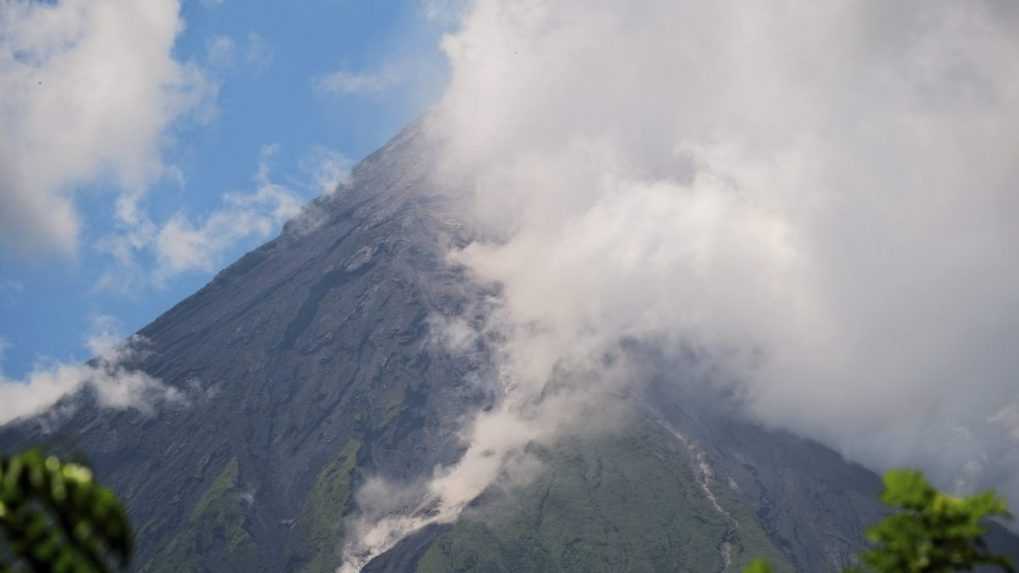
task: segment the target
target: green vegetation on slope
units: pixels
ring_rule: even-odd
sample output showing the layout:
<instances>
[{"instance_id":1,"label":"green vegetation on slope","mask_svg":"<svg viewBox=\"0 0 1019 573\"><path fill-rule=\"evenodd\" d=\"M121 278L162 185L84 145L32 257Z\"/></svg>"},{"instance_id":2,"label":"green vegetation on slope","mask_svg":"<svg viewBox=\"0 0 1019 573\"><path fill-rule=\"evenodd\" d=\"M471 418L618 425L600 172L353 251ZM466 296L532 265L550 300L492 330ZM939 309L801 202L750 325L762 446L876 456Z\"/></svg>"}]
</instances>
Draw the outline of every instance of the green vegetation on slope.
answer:
<instances>
[{"instance_id":1,"label":"green vegetation on slope","mask_svg":"<svg viewBox=\"0 0 1019 573\"><path fill-rule=\"evenodd\" d=\"M543 463L540 473L524 486L490 494L433 543L417 564L420 573L437 573L457 571L488 572L546 571L551 572L721 571L727 558L734 572L754 555L767 555L784 570L791 570L737 497L723 484L711 484L717 507L706 494L685 447L663 429L649 422L618 436L570 437L552 449L535 449L531 452Z\"/></svg>"},{"instance_id":2,"label":"green vegetation on slope","mask_svg":"<svg viewBox=\"0 0 1019 573\"><path fill-rule=\"evenodd\" d=\"M381 427L386 427L393 423L403 411L406 394L404 387L399 385L393 385L385 390L382 395L382 412L383 418Z\"/></svg>"},{"instance_id":3,"label":"green vegetation on slope","mask_svg":"<svg viewBox=\"0 0 1019 573\"><path fill-rule=\"evenodd\" d=\"M989 518L1010 518L1005 502L991 491L964 498L952 497L939 491L929 484L921 473L909 470L892 470L884 476L885 489L881 500L897 511L868 530L867 537L875 546L863 554L861 559L867 570L882 573L905 571L912 573L938 573L944 571L969 570L977 566L988 565L1010 572L1015 571L1008 559L989 551L983 538L986 533L986 523Z\"/></svg>"},{"instance_id":4,"label":"green vegetation on slope","mask_svg":"<svg viewBox=\"0 0 1019 573\"><path fill-rule=\"evenodd\" d=\"M231 563L253 563L255 559L255 547L247 528L247 502L239 481L239 463L234 457L226 463L210 487L193 508L187 524L146 567L143 571L157 573L202 571L212 558L212 552L222 553Z\"/></svg>"},{"instance_id":5,"label":"green vegetation on slope","mask_svg":"<svg viewBox=\"0 0 1019 573\"><path fill-rule=\"evenodd\" d=\"M357 463L357 455L362 443L355 439L350 439L337 457L321 471L308 497L298 524L308 544L312 558L302 570L308 573L332 573L342 560L343 534L343 522L352 497L352 475Z\"/></svg>"},{"instance_id":6,"label":"green vegetation on slope","mask_svg":"<svg viewBox=\"0 0 1019 573\"><path fill-rule=\"evenodd\" d=\"M954 497L939 491L928 482L921 472L901 469L887 472L884 478L885 489L881 501L897 511L869 529L866 538L875 545L861 555L862 566L850 569L846 573L946 573L972 570L979 566L991 566L1009 573L1016 571L1008 558L990 551L984 538L987 532L987 520L991 518L1011 519L1005 501L990 491L963 498ZM742 573L772 573L773 569L766 559L757 559L744 569Z\"/></svg>"}]
</instances>

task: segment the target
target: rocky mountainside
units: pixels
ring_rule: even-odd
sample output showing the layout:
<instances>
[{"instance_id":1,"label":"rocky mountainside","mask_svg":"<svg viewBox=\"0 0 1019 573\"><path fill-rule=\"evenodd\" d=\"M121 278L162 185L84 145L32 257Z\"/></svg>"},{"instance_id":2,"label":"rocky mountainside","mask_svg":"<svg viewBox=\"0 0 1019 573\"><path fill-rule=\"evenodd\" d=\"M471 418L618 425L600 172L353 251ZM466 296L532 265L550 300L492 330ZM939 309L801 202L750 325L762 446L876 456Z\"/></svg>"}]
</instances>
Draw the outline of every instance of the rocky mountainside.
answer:
<instances>
[{"instance_id":1,"label":"rocky mountainside","mask_svg":"<svg viewBox=\"0 0 1019 573\"><path fill-rule=\"evenodd\" d=\"M101 410L88 392L68 398L55 413L13 424L0 433L0 445L9 450L40 441L62 451L84 455L127 503L139 538L134 569L145 572L334 571L340 564L351 517L358 509L357 489L374 475L409 482L429 475L437 465L452 463L463 452L456 436L468 415L498 398L478 381L489 366L483 346L468 354L452 354L436 343L431 327L434 316L459 316L491 293L475 285L445 258L446 248L469 240L447 198L429 187L429 146L414 126L356 166L351 184L315 202L274 240L242 257L199 291L140 331L146 348L134 365L180 391L187 400L146 412ZM644 397L617 400L628 421L624 431L565 436L552 446L534 446L532 453L542 463L531 480L485 491L455 523L432 525L411 535L368 564L363 571L735 571L753 556L769 556L781 571L836 571L861 549L863 528L879 516L877 477L815 443L742 420L725 406L726 399L683 383L682 365L668 365Z\"/></svg>"}]
</instances>

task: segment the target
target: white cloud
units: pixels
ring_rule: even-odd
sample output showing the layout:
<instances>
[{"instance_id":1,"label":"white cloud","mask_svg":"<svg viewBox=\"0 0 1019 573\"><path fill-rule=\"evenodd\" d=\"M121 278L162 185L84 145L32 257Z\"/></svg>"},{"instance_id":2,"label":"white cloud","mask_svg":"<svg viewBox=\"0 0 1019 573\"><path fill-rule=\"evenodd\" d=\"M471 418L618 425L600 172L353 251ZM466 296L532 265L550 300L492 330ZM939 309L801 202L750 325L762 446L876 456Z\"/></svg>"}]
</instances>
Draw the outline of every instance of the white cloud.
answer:
<instances>
[{"instance_id":1,"label":"white cloud","mask_svg":"<svg viewBox=\"0 0 1019 573\"><path fill-rule=\"evenodd\" d=\"M469 6L468 0L419 0L419 6L426 20L443 25L451 25L459 21Z\"/></svg>"},{"instance_id":2,"label":"white cloud","mask_svg":"<svg viewBox=\"0 0 1019 573\"><path fill-rule=\"evenodd\" d=\"M163 224L154 238L154 247L157 259L155 278L157 283L177 274L190 271L212 271L223 262L222 256L242 240L253 238L265 239L285 222L301 213L302 199L288 188L273 182L270 178L269 162L276 151L276 146L264 146L254 182L257 189L250 193L228 193L224 195L221 207L196 224L186 215L180 212Z\"/></svg>"},{"instance_id":3,"label":"white cloud","mask_svg":"<svg viewBox=\"0 0 1019 573\"><path fill-rule=\"evenodd\" d=\"M258 71L267 67L271 64L274 58L274 51L268 42L259 34L253 32L248 34L246 39L245 56L247 63L252 66Z\"/></svg>"},{"instance_id":4,"label":"white cloud","mask_svg":"<svg viewBox=\"0 0 1019 573\"><path fill-rule=\"evenodd\" d=\"M120 233L109 236L100 242L99 248L112 256L117 265L100 277L97 289L134 295L150 287L160 287L175 276L189 272L212 272L225 263L224 257L244 241L255 239L265 240L286 222L302 214L305 200L304 189L297 190L273 181L270 171L270 163L277 150L276 145L267 145L262 148L257 171L253 178L254 190L249 192L232 192L223 194L220 207L198 218L181 210L163 222L155 222L142 215L132 224L124 226ZM338 161L339 156L323 152L323 162ZM324 183L327 173L315 173L322 179L314 184ZM324 163L317 168L328 171Z\"/></svg>"},{"instance_id":5,"label":"white cloud","mask_svg":"<svg viewBox=\"0 0 1019 573\"><path fill-rule=\"evenodd\" d=\"M210 38L207 43L205 60L210 67L223 72L230 71L237 71L242 63L246 71L254 74L258 74L272 64L274 52L271 46L260 34L251 32L240 42L228 35L216 35Z\"/></svg>"},{"instance_id":6,"label":"white cloud","mask_svg":"<svg viewBox=\"0 0 1019 573\"><path fill-rule=\"evenodd\" d=\"M332 94L349 95L379 93L394 87L400 83L400 78L393 72L389 70L377 73L361 73L339 70L328 74L314 78L312 84L315 91L324 94Z\"/></svg>"},{"instance_id":7,"label":"white cloud","mask_svg":"<svg viewBox=\"0 0 1019 573\"><path fill-rule=\"evenodd\" d=\"M147 185L164 174L161 152L164 131L173 121L189 113L206 111L216 89L197 68L178 62L171 53L175 40L182 28L178 0L62 0L56 3L9 0L0 9L0 124L4 125L4 137L0 139L0 247L25 254L40 251L74 253L81 222L73 201L79 187L98 181L111 181L123 192L126 204L136 201Z\"/></svg>"},{"instance_id":8,"label":"white cloud","mask_svg":"<svg viewBox=\"0 0 1019 573\"><path fill-rule=\"evenodd\" d=\"M94 355L92 363L65 363L46 361L39 363L21 380L7 379L0 370L0 425L22 418L41 414L50 409L61 399L87 387L93 389L100 407L115 409L134 409L150 415L156 405L166 403L183 404L187 401L178 390L164 385L157 379L129 365L144 354L145 340L135 337L125 340L116 334L117 323L110 317L100 316L94 320L92 334L83 342ZM0 340L0 365L6 344Z\"/></svg>"},{"instance_id":9,"label":"white cloud","mask_svg":"<svg viewBox=\"0 0 1019 573\"><path fill-rule=\"evenodd\" d=\"M236 53L236 43L231 37L223 35L219 35L214 37L208 42L206 50L207 51L206 58L210 65L217 68L227 68L234 64Z\"/></svg>"},{"instance_id":10,"label":"white cloud","mask_svg":"<svg viewBox=\"0 0 1019 573\"><path fill-rule=\"evenodd\" d=\"M321 146L315 146L301 162L300 168L310 180L308 187L319 194L326 195L333 193L341 186L351 184L351 174L354 163L350 158L338 151L329 149Z\"/></svg>"},{"instance_id":11,"label":"white cloud","mask_svg":"<svg viewBox=\"0 0 1019 573\"><path fill-rule=\"evenodd\" d=\"M606 0L478 0L444 44L451 66L451 82L428 127L443 146L440 182L456 186L484 239L453 255L481 281L500 283L504 306L487 327L503 333L499 378L504 394L502 406L481 414L467 434L468 454L436 485L440 507L455 507L464 495L497 478L488 451L507 457L558 417L571 401L544 398L550 381L565 376L596 386L614 383L598 368L606 356L625 356L624 340L654 345L677 360L691 347L723 382L736 380L757 419L816 438L879 470L897 464L925 467L939 483L996 488L1019 500L1019 453L1009 435L1012 416L1000 407L1019 400L1015 374L1019 369L1019 263L1016 258L1019 169L1014 157L1019 139L1019 31L998 3L848 1L760 6L736 0L704 3L651 0L634 4ZM528 421L523 440L509 441L501 432L507 414ZM614 377L620 383L633 383L638 373Z\"/></svg>"},{"instance_id":12,"label":"white cloud","mask_svg":"<svg viewBox=\"0 0 1019 573\"><path fill-rule=\"evenodd\" d=\"M478 343L482 336L468 321L460 317L448 317L437 314L428 316L429 336L430 340L438 349L455 354L469 353Z\"/></svg>"},{"instance_id":13,"label":"white cloud","mask_svg":"<svg viewBox=\"0 0 1019 573\"><path fill-rule=\"evenodd\" d=\"M276 151L276 146L264 146L255 180L256 190L251 193L228 193L224 195L222 207L196 225L186 215L179 213L162 226L155 239L155 248L158 260L156 274L157 283L179 273L190 271L212 271L220 264L222 255L242 240L253 237L265 238L286 221L298 215L301 211L302 200L289 189L273 182L270 178L268 162Z\"/></svg>"}]
</instances>

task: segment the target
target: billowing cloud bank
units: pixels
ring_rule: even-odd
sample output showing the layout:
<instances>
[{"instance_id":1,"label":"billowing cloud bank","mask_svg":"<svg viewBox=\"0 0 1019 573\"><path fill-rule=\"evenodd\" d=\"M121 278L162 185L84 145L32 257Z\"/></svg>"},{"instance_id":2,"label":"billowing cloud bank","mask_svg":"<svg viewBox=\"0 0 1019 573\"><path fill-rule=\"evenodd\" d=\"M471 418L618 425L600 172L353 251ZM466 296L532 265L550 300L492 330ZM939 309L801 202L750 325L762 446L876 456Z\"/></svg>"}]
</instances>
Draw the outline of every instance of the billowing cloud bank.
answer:
<instances>
[{"instance_id":1,"label":"billowing cloud bank","mask_svg":"<svg viewBox=\"0 0 1019 573\"><path fill-rule=\"evenodd\" d=\"M459 465L441 471L428 486L429 518L365 526L348 555L371 555L422 522L456 518L457 509L493 481L527 441L551 436L576 407L541 393L550 379L567 371L598 384L626 384L626 371L604 372L599 362L627 340L645 341L673 353L695 348L725 383L738 383L756 419L813 437L870 466L919 465L943 484L963 489L994 485L1019 502L1019 222L1019 11L1006 2L868 1L770 3L585 0L478 1L465 13L461 30L445 40L452 80L430 127L445 146L440 176L449 186L469 189L464 199L486 239L452 255L481 280L502 284L502 305L489 326L503 333L501 372L505 395L502 405L480 415L466 435L469 448Z\"/></svg>"},{"instance_id":2,"label":"billowing cloud bank","mask_svg":"<svg viewBox=\"0 0 1019 573\"><path fill-rule=\"evenodd\" d=\"M782 2L754 8L743 2L479 1L465 17L463 30L445 41L454 74L434 127L447 142L446 174L469 180L473 210L492 238L457 255L482 279L504 284L506 313L513 323L542 326L510 341L508 355L516 383L542 385L558 363L590 360L628 337L702 348L744 385L759 418L820 439L875 467L915 462L947 478L1003 486L1019 500L1014 405L1019 398L1019 221L1019 11L1000 2Z\"/></svg>"}]
</instances>

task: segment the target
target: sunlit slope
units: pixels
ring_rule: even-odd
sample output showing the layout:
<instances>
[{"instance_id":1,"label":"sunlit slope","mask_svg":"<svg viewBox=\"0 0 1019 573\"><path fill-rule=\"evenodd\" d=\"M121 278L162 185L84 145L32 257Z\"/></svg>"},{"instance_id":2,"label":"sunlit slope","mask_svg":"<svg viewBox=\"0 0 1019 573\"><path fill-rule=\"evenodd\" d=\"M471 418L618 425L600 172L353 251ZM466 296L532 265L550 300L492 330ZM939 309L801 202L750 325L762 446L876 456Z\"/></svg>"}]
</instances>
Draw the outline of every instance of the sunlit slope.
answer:
<instances>
[{"instance_id":1,"label":"sunlit slope","mask_svg":"<svg viewBox=\"0 0 1019 573\"><path fill-rule=\"evenodd\" d=\"M566 438L553 448L535 448L533 455L542 464L533 482L493 494L448 531L439 535L419 560L416 570L425 573L470 570L492 572L537 571L645 572L662 571L737 571L753 556L766 555L782 566L779 570L792 570L757 522L752 507L739 498L730 485L703 474L688 449L666 430L643 420L622 434Z\"/></svg>"},{"instance_id":2,"label":"sunlit slope","mask_svg":"<svg viewBox=\"0 0 1019 573\"><path fill-rule=\"evenodd\" d=\"M145 412L100 410L87 393L67 399L57 412L8 426L0 432L0 447L11 451L38 442L87 458L125 501L137 534L135 572L333 572L342 562L363 485L379 475L395 483L421 483L464 451L458 435L474 413L498 400L491 384L492 351L482 343L468 352L453 352L436 337L434 317L473 316L499 289L478 286L447 258L448 248L471 240L454 207L427 179L433 151L415 126L356 167L351 184L318 201L276 239L251 252L140 332L148 341L134 366L180 391L187 402ZM729 414L725 396L694 392L681 364L656 365L660 394L626 398L627 422L598 432L564 433L558 442L529 447L530 470L499 481L472 504L459 521L418 531L369 564L365 572L524 571L735 571L752 556L769 556L780 568L813 573L840 569L862 546L862 529L879 514L877 477L815 443L781 432L769 431Z\"/></svg>"}]
</instances>

